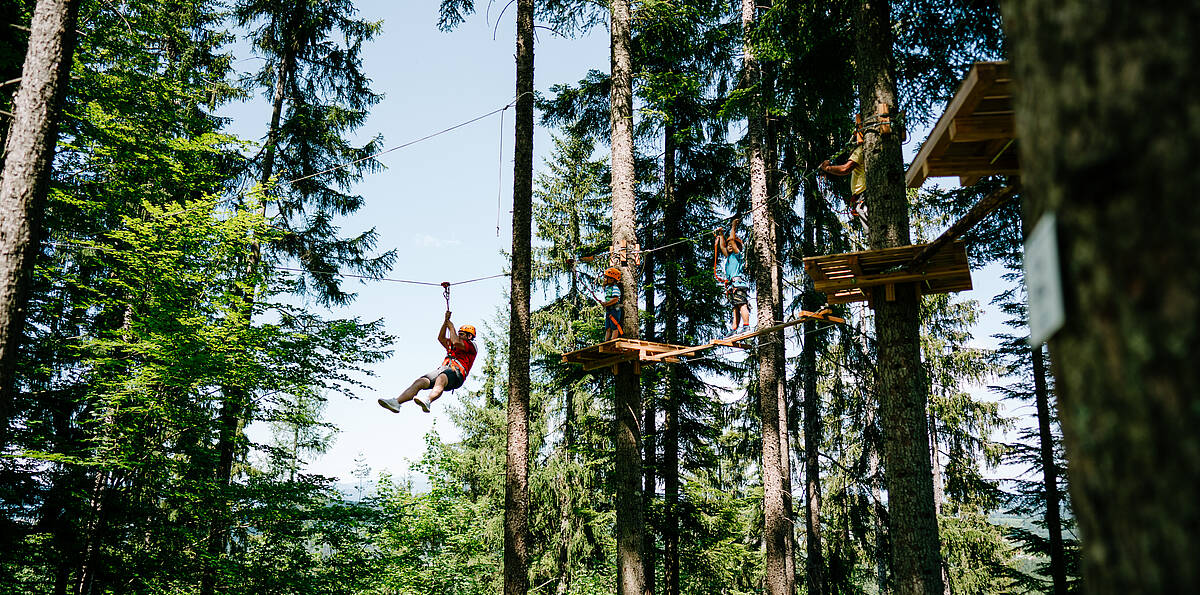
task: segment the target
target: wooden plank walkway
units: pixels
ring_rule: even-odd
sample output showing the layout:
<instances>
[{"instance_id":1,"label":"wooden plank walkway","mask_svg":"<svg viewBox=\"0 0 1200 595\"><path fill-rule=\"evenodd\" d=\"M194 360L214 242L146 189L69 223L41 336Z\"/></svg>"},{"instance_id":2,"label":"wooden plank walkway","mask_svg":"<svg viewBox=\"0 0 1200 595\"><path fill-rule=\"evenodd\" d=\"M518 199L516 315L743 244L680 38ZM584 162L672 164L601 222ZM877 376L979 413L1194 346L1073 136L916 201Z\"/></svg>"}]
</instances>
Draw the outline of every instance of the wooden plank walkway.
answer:
<instances>
[{"instance_id":1,"label":"wooden plank walkway","mask_svg":"<svg viewBox=\"0 0 1200 595\"><path fill-rule=\"evenodd\" d=\"M585 371L614 366L626 362L635 362L635 372L640 374L640 364L657 362L678 363L684 357L689 357L699 352L721 346L745 349L752 346L743 342L760 335L780 330L810 320L844 323L844 319L833 316L830 310L824 310L816 313L805 311L799 312L795 318L783 323L726 338L716 339L699 346L685 346L623 338L619 338L563 354L561 358L561 362L582 364Z\"/></svg>"}]
</instances>

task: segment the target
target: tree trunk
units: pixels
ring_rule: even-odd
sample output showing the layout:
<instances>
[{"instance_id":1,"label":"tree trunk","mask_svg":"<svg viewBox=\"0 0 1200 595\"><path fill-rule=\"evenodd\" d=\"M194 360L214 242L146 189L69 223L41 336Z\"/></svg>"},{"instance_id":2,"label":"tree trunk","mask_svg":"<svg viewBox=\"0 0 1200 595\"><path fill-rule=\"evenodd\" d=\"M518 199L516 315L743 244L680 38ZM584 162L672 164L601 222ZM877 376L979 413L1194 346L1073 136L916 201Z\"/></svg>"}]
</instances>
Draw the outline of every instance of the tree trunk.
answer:
<instances>
[{"instance_id":1,"label":"tree trunk","mask_svg":"<svg viewBox=\"0 0 1200 595\"><path fill-rule=\"evenodd\" d=\"M1200 541L1200 419L1197 308L1200 279L1194 256L1200 248L1200 205L1194 195L1200 184L1200 130L1193 116L1200 107L1199 46L1193 42L1200 4L1011 0L1002 5L1011 40L1014 75L1018 83L1015 110L1030 221L1055 212L1066 324L1049 340L1058 410L1068 457L1069 488L1083 546L1083 574L1086 591L1093 593L1200 593L1200 566L1194 562ZM1086 122L1121 122L1120 126L1087 127ZM1032 296L1030 310L1046 307Z\"/></svg>"},{"instance_id":2,"label":"tree trunk","mask_svg":"<svg viewBox=\"0 0 1200 595\"><path fill-rule=\"evenodd\" d=\"M644 588L644 571L642 562L643 526L641 457L639 446L640 379L635 373L635 363L620 364L615 380L615 421L614 484L616 491L616 527L618 591L621 595L642 595ZM636 224L632 97L632 69L630 45L630 0L614 0L611 4L611 61L612 83L610 104L612 163L612 239L616 247L632 247L636 241ZM638 338L638 292L632 253L618 251L614 265L621 270L623 326L627 338Z\"/></svg>"},{"instance_id":3,"label":"tree trunk","mask_svg":"<svg viewBox=\"0 0 1200 595\"><path fill-rule=\"evenodd\" d=\"M534 0L517 0L516 136L514 154L514 165L512 269L510 299L508 414L505 502L504 595L523 595L528 592L529 537L528 518L530 505L528 479L529 459L529 435L531 321L530 316L531 252L533 174Z\"/></svg>"},{"instance_id":4,"label":"tree trunk","mask_svg":"<svg viewBox=\"0 0 1200 595\"><path fill-rule=\"evenodd\" d=\"M25 316L25 305L41 234L41 227L58 131L57 118L69 77L75 44L79 0L40 0L35 7L30 26L30 35L19 88L13 102L13 114L4 147L3 168L0 178L0 446L7 444L7 433L13 401L13 377Z\"/></svg>"},{"instance_id":5,"label":"tree trunk","mask_svg":"<svg viewBox=\"0 0 1200 595\"><path fill-rule=\"evenodd\" d=\"M826 595L825 563L823 551L820 512L822 498L819 455L823 440L823 424L821 416L821 400L817 387L817 372L816 365L818 341L816 322L808 321L802 325L804 336L800 366L803 394L803 433L805 476L806 576L807 595ZM804 255L819 254L816 241L818 225L819 201L814 184L806 184L804 190ZM812 279L806 278L802 303L805 310L816 311L822 306L821 295L812 289Z\"/></svg>"},{"instance_id":6,"label":"tree trunk","mask_svg":"<svg viewBox=\"0 0 1200 595\"><path fill-rule=\"evenodd\" d=\"M569 554L569 544L575 515L570 497L572 486L569 477L559 477L558 481L563 483L559 505L560 509L559 525L560 529L557 554L558 570L558 579L556 587L556 595L568 595L572 575ZM574 459L573 455L575 439L575 416L573 398L573 387L568 387L564 390L563 411L564 418L563 429L562 455L567 469L571 469Z\"/></svg>"},{"instance_id":7,"label":"tree trunk","mask_svg":"<svg viewBox=\"0 0 1200 595\"><path fill-rule=\"evenodd\" d=\"M923 377L919 339L919 298L914 284L895 287L895 300L887 301L883 287L873 292L878 359L877 388L881 401L886 483L888 491L894 583L898 594L942 595L943 587L938 530L934 506L927 413L927 387ZM868 207L870 248L879 249L910 244L909 219L900 141L898 134L867 133L864 144L864 164L867 186L865 197ZM889 2L885 0L861 0L855 15L856 35L856 61L860 100L865 119L874 117L877 104L897 105Z\"/></svg>"},{"instance_id":8,"label":"tree trunk","mask_svg":"<svg viewBox=\"0 0 1200 595\"><path fill-rule=\"evenodd\" d=\"M1047 527L1050 549L1050 566L1053 588L1053 595L1066 595L1067 591L1065 554L1063 542L1058 481L1058 472L1054 454L1055 439L1051 431L1051 414L1049 408L1049 398L1043 352L1041 345L1031 349L1036 408L1039 426L1039 439L1046 503L1045 523Z\"/></svg>"},{"instance_id":9,"label":"tree trunk","mask_svg":"<svg viewBox=\"0 0 1200 595\"><path fill-rule=\"evenodd\" d=\"M664 517L662 527L664 547L664 595L680 595L679 527L679 418L681 393L676 366L668 366L666 370L666 386L664 408L663 456L660 469L664 482ZM681 314L679 299L680 287L679 264L685 256L681 246L675 246L666 250L664 277L664 324L665 342L676 345L680 342L679 322ZM666 138L664 158L664 177L669 183L670 192L664 194L665 237L673 240L681 236L680 227L684 211L683 202L674 192L676 145L674 124L666 125Z\"/></svg>"},{"instance_id":10,"label":"tree trunk","mask_svg":"<svg viewBox=\"0 0 1200 595\"><path fill-rule=\"evenodd\" d=\"M657 483L657 394L651 388L644 398L645 405L643 430L644 448L644 475L643 498L646 508L647 522L652 524L649 517L651 504L654 500ZM645 338L649 341L656 341L656 314L655 253L646 253L644 257L644 281L647 318L645 325ZM663 191L661 205L664 209L672 200L675 175L673 125L666 123L664 133ZM646 530L643 549L644 579L644 594L654 595L656 581L655 571L656 563L656 553L654 531ZM648 380L647 387L662 386L657 370ZM646 239L647 245L652 245L653 229L646 229ZM672 241L675 236L662 234L663 241ZM651 206L646 212L654 213L655 209Z\"/></svg>"},{"instance_id":11,"label":"tree trunk","mask_svg":"<svg viewBox=\"0 0 1200 595\"><path fill-rule=\"evenodd\" d=\"M758 337L758 395L762 428L762 479L764 491L765 592L771 595L791 595L793 587L793 578L788 572L787 555L788 533L792 530L787 519L782 466L779 389L783 374L779 366L778 350L783 347L783 332ZM760 328L769 326L782 316L776 297L776 287L779 283L774 222L774 217L768 205L768 187L763 145L765 114L760 96L753 104L748 120L748 151L750 173L752 218L755 235L752 255L755 259L757 321ZM762 73L748 38L756 25L756 0L742 0L742 30L746 37L743 58L742 88L749 88L760 83Z\"/></svg>"}]
</instances>

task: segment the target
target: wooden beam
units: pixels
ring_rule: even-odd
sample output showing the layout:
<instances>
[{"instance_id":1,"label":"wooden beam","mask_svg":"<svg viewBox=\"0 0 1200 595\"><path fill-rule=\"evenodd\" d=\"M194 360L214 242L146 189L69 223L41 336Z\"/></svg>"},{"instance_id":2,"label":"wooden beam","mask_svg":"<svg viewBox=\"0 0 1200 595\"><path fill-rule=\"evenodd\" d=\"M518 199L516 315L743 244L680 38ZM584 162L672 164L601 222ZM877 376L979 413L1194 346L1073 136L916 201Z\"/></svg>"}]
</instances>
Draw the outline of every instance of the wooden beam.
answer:
<instances>
[{"instance_id":1,"label":"wooden beam","mask_svg":"<svg viewBox=\"0 0 1200 595\"><path fill-rule=\"evenodd\" d=\"M904 270L910 272L915 271L926 265L935 254L972 228L989 214L1016 194L1016 186L1008 186L992 192L978 202L960 219L953 224L934 241L926 245L904 266Z\"/></svg>"},{"instance_id":2,"label":"wooden beam","mask_svg":"<svg viewBox=\"0 0 1200 595\"><path fill-rule=\"evenodd\" d=\"M1019 165L1015 156L1006 153L993 162L993 157L959 157L939 159L925 163L927 177L955 176L959 177L967 175L1016 175L1020 173Z\"/></svg>"},{"instance_id":3,"label":"wooden beam","mask_svg":"<svg viewBox=\"0 0 1200 595\"><path fill-rule=\"evenodd\" d=\"M606 358L583 363L583 369L586 371L612 366L635 358L636 355L626 352Z\"/></svg>"},{"instance_id":4,"label":"wooden beam","mask_svg":"<svg viewBox=\"0 0 1200 595\"><path fill-rule=\"evenodd\" d=\"M949 135L951 142L974 142L998 139L1012 139L1015 134L1015 118L1011 115L969 116L961 116L954 119L949 126Z\"/></svg>"},{"instance_id":5,"label":"wooden beam","mask_svg":"<svg viewBox=\"0 0 1200 595\"><path fill-rule=\"evenodd\" d=\"M866 288L880 285L951 279L963 276L962 270L956 268L942 270L933 270L915 273L884 273L873 275L868 275L848 281L831 282L814 289L827 293L834 291L840 291Z\"/></svg>"}]
</instances>

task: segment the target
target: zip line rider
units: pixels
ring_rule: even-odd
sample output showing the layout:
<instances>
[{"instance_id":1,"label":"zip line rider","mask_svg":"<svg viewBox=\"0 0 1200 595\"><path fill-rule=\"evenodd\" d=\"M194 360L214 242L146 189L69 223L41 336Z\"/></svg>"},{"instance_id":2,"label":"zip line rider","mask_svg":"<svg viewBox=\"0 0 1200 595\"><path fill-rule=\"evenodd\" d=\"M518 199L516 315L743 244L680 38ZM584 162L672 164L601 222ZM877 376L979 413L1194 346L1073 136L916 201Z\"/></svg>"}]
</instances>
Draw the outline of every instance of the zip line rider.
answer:
<instances>
[{"instance_id":1,"label":"zip line rider","mask_svg":"<svg viewBox=\"0 0 1200 595\"><path fill-rule=\"evenodd\" d=\"M714 232L714 271L719 281L726 285L726 294L729 298L733 313L733 325L729 336L750 332L750 312L748 298L748 284L743 274L744 264L743 243L736 233L738 218L733 218L728 237L723 236L723 229L718 227ZM719 256L725 257L723 269L726 276L721 277L720 270L715 267Z\"/></svg>"},{"instance_id":2,"label":"zip line rider","mask_svg":"<svg viewBox=\"0 0 1200 595\"><path fill-rule=\"evenodd\" d=\"M462 325L455 334L455 328L450 319L452 313L448 310L436 340L448 351L441 365L425 375L418 378L396 398L378 400L379 405L398 414L400 405L410 400L417 404L425 413L429 413L429 405L441 396L442 392L446 390L452 391L462 386L472 366L477 354L477 348L474 341L476 333L474 325ZM431 389L425 399L416 396L419 390Z\"/></svg>"}]
</instances>

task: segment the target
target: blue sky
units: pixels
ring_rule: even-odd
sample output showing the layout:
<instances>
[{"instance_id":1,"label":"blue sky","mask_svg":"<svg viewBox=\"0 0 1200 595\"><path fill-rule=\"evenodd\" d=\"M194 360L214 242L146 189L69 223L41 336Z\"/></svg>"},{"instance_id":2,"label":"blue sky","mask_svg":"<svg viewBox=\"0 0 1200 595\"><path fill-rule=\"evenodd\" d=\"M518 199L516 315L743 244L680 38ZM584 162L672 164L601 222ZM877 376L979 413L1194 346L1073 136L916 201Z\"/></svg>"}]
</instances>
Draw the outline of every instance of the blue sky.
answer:
<instances>
[{"instance_id":1,"label":"blue sky","mask_svg":"<svg viewBox=\"0 0 1200 595\"><path fill-rule=\"evenodd\" d=\"M381 157L386 170L367 176L354 190L365 197L365 207L340 225L349 234L373 227L378 231L381 249L396 249L400 256L388 277L433 282L466 280L501 273L506 265L502 252L511 246L513 110L497 115ZM497 109L510 102L515 94L514 15L511 7L497 26L498 2L487 23L482 10L450 34L436 30L437 2L358 1L362 18L384 20L382 36L365 48L364 67L376 91L385 95L359 133L360 141L381 134L384 148L406 143ZM411 404L396 415L377 406L375 398L393 395L440 362L444 352L435 339L445 307L440 288L396 283L350 281L348 286L360 296L351 306L330 313L335 316L383 319L396 341L391 359L373 367L376 376L366 381L375 391L362 391L355 400L332 395L326 414L339 431L329 451L310 464L307 471L347 479L360 453L373 471L404 475L410 463L420 458L425 434L435 427L445 440L458 436L444 410L456 401L455 393L447 393L427 415ZM581 39L562 39L540 28L535 51L535 87L544 94L553 84L578 81L591 69L608 71L608 32L600 27ZM506 303L507 277L452 288L453 322L484 327ZM265 102L258 100L224 109L234 120L234 131L248 138L261 138L269 114ZM990 267L974 274L976 290L959 295L985 303L1002 289L998 269ZM976 333L981 346L990 346L989 335L1001 329L999 317L990 309ZM550 131L539 127L535 135L535 167L540 169L550 147ZM482 380L475 374L459 392L475 389ZM255 439L266 439L266 431L251 429ZM920 143L909 143L905 152L915 152ZM256 62L248 59L238 65L250 69Z\"/></svg>"}]
</instances>

